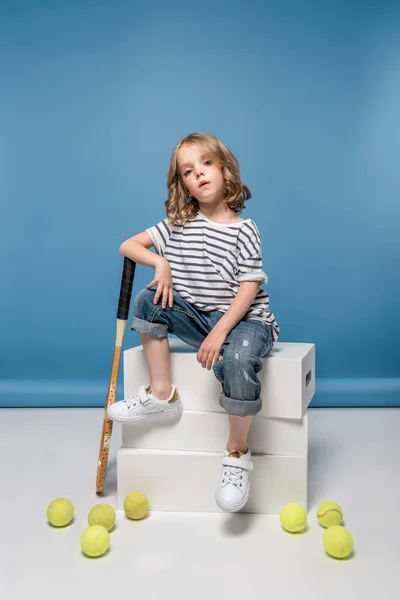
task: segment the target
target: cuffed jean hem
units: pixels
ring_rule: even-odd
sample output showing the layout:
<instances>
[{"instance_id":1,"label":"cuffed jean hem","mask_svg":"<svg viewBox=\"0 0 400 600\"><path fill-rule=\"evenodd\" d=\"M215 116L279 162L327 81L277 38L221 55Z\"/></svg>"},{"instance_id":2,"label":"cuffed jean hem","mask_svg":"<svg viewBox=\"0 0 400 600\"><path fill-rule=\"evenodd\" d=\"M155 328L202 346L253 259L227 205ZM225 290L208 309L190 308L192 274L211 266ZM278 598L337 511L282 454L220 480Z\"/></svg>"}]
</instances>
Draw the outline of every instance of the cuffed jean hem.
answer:
<instances>
[{"instance_id":1,"label":"cuffed jean hem","mask_svg":"<svg viewBox=\"0 0 400 600\"><path fill-rule=\"evenodd\" d=\"M159 323L155 323L144 320L134 316L131 329L140 333L149 335L156 338L163 338L168 337L168 325Z\"/></svg>"},{"instance_id":2,"label":"cuffed jean hem","mask_svg":"<svg viewBox=\"0 0 400 600\"><path fill-rule=\"evenodd\" d=\"M220 405L231 415L239 416L243 417L248 416L253 416L257 414L261 409L262 405L262 401L261 397L255 400L247 401L249 400L240 400L228 397L222 393L220 395Z\"/></svg>"}]
</instances>

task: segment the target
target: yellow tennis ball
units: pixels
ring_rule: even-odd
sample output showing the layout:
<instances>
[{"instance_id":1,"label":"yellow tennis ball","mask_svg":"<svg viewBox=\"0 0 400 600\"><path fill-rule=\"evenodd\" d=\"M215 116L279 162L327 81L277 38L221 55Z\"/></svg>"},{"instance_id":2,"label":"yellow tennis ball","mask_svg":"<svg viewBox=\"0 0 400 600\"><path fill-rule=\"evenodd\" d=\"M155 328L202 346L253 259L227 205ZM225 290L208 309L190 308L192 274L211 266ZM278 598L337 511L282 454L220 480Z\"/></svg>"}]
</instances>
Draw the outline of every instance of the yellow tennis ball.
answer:
<instances>
[{"instance_id":1,"label":"yellow tennis ball","mask_svg":"<svg viewBox=\"0 0 400 600\"><path fill-rule=\"evenodd\" d=\"M325 532L323 538L323 543L326 553L335 558L346 558L351 552L353 548L353 539L349 531L344 527L340 525L333 525L335 526L328 527Z\"/></svg>"},{"instance_id":2,"label":"yellow tennis ball","mask_svg":"<svg viewBox=\"0 0 400 600\"><path fill-rule=\"evenodd\" d=\"M321 503L320 504L317 509L317 517L318 521L322 526L326 528L334 525L338 525L342 522L343 516L343 512L341 507L337 503L328 500Z\"/></svg>"},{"instance_id":3,"label":"yellow tennis ball","mask_svg":"<svg viewBox=\"0 0 400 600\"><path fill-rule=\"evenodd\" d=\"M67 499L63 498L57 498L48 505L47 512L47 518L50 524L56 527L62 527L70 523L74 516L74 507L72 503Z\"/></svg>"},{"instance_id":4,"label":"yellow tennis ball","mask_svg":"<svg viewBox=\"0 0 400 600\"><path fill-rule=\"evenodd\" d=\"M115 511L112 506L102 503L94 506L90 511L88 515L88 525L103 525L109 532L113 527L116 520L116 515Z\"/></svg>"},{"instance_id":5,"label":"yellow tennis ball","mask_svg":"<svg viewBox=\"0 0 400 600\"><path fill-rule=\"evenodd\" d=\"M91 525L82 534L80 542L82 550L87 556L96 557L105 553L109 547L110 541L110 535L107 529L101 525Z\"/></svg>"},{"instance_id":6,"label":"yellow tennis ball","mask_svg":"<svg viewBox=\"0 0 400 600\"><path fill-rule=\"evenodd\" d=\"M307 513L303 507L296 503L287 503L282 509L280 513L280 519L281 523L285 530L292 533L297 533L302 531L305 529L307 522Z\"/></svg>"},{"instance_id":7,"label":"yellow tennis ball","mask_svg":"<svg viewBox=\"0 0 400 600\"><path fill-rule=\"evenodd\" d=\"M124 509L127 517L136 520L141 519L146 516L149 510L149 502L145 494L138 492L134 492L127 495L124 501Z\"/></svg>"}]
</instances>

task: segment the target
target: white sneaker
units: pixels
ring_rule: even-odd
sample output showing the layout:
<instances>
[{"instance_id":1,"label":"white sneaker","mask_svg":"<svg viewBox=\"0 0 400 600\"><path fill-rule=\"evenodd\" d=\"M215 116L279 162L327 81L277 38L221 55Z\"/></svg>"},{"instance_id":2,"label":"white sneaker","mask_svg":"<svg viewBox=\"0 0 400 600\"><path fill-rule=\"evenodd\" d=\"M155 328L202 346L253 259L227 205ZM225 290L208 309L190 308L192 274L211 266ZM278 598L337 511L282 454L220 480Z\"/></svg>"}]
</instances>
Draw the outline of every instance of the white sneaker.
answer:
<instances>
[{"instance_id":1,"label":"white sneaker","mask_svg":"<svg viewBox=\"0 0 400 600\"><path fill-rule=\"evenodd\" d=\"M230 512L234 512L238 511L245 506L249 498L250 492L249 473L253 468L253 464L251 460L251 452L249 448L245 454L238 451L233 451L229 453L225 450L222 460L222 468L221 477L218 488L216 492L216 501L218 505L223 511Z\"/></svg>"},{"instance_id":2,"label":"white sneaker","mask_svg":"<svg viewBox=\"0 0 400 600\"><path fill-rule=\"evenodd\" d=\"M178 390L173 384L170 397L166 400L158 400L151 392L151 386L142 385L139 389L136 395L126 399L113 403L107 410L107 414L110 420L126 424L137 422L150 419L159 419L165 417L180 416L182 412L182 406Z\"/></svg>"}]
</instances>

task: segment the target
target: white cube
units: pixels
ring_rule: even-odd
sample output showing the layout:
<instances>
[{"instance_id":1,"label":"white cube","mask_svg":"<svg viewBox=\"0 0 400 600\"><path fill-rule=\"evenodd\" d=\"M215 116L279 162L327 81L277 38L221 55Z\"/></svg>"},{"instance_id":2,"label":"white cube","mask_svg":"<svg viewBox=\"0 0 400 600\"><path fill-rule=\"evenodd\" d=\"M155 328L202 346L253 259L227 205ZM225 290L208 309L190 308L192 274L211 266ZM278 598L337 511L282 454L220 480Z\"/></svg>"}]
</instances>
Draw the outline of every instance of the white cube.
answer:
<instances>
[{"instance_id":1,"label":"white cube","mask_svg":"<svg viewBox=\"0 0 400 600\"><path fill-rule=\"evenodd\" d=\"M168 420L163 419L139 422L135 424L122 425L122 446L126 448L134 448L168 450L188 450L212 452L220 452L225 448L229 435L229 424L228 415L223 413L189 410L185 409L180 419ZM308 417L307 412L303 418L298 420L288 419L273 419L257 416L253 418L248 438L248 442L252 452L264 454L303 456L308 455Z\"/></svg>"},{"instance_id":2,"label":"white cube","mask_svg":"<svg viewBox=\"0 0 400 600\"><path fill-rule=\"evenodd\" d=\"M221 472L221 453L206 452L153 450L121 448L117 454L118 502L118 509L122 510L124 499L130 492L141 491L148 497L151 511L204 512L221 512L215 501L215 492ZM278 514L285 503L295 502L307 509L307 457L303 456L292 457L288 456L253 455L254 468L250 475L250 499L241 512L253 513Z\"/></svg>"},{"instance_id":3,"label":"white cube","mask_svg":"<svg viewBox=\"0 0 400 600\"><path fill-rule=\"evenodd\" d=\"M261 383L261 396L263 403L259 416L274 418L302 419L315 393L315 344L304 343L277 342L269 355L262 359L263 368L257 375ZM219 405L219 397L222 387L212 371L204 368L197 361L197 349L176 338L169 338L172 382L178 387L185 410L227 412ZM142 345L124 351L123 357L124 379L124 398L134 395L140 386L150 382L148 367Z\"/></svg>"}]
</instances>

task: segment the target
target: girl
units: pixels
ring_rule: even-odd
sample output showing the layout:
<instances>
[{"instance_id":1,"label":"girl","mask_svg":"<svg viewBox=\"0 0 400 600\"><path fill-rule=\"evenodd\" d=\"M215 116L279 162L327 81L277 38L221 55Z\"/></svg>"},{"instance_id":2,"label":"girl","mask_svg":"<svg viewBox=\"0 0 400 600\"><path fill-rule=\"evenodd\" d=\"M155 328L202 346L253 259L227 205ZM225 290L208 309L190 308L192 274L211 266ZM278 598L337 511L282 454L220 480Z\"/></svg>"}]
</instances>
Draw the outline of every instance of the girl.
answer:
<instances>
[{"instance_id":1,"label":"girl","mask_svg":"<svg viewBox=\"0 0 400 600\"><path fill-rule=\"evenodd\" d=\"M180 139L173 151L168 174L168 198L165 202L167 218L122 243L120 253L138 263L156 268L154 278L135 298L132 329L140 333L150 376L150 385L140 387L135 396L115 403L108 410L108 417L123 424L181 414L182 408L178 390L171 381L168 333L173 334L198 350L197 360L203 368L212 369L222 388L220 403L229 414L230 435L222 457L222 469L215 500L221 509L230 512L239 511L249 499L249 473L253 466L247 440L252 418L261 409L260 384L256 374L262 369L262 359L270 352L279 335L279 327L269 307L269 295L259 287L268 281L262 266L262 253L260 236L255 221L238 217L251 195L250 190L241 182L239 164L230 150L215 136L196 133ZM156 254L148 249L154 245Z\"/></svg>"}]
</instances>

